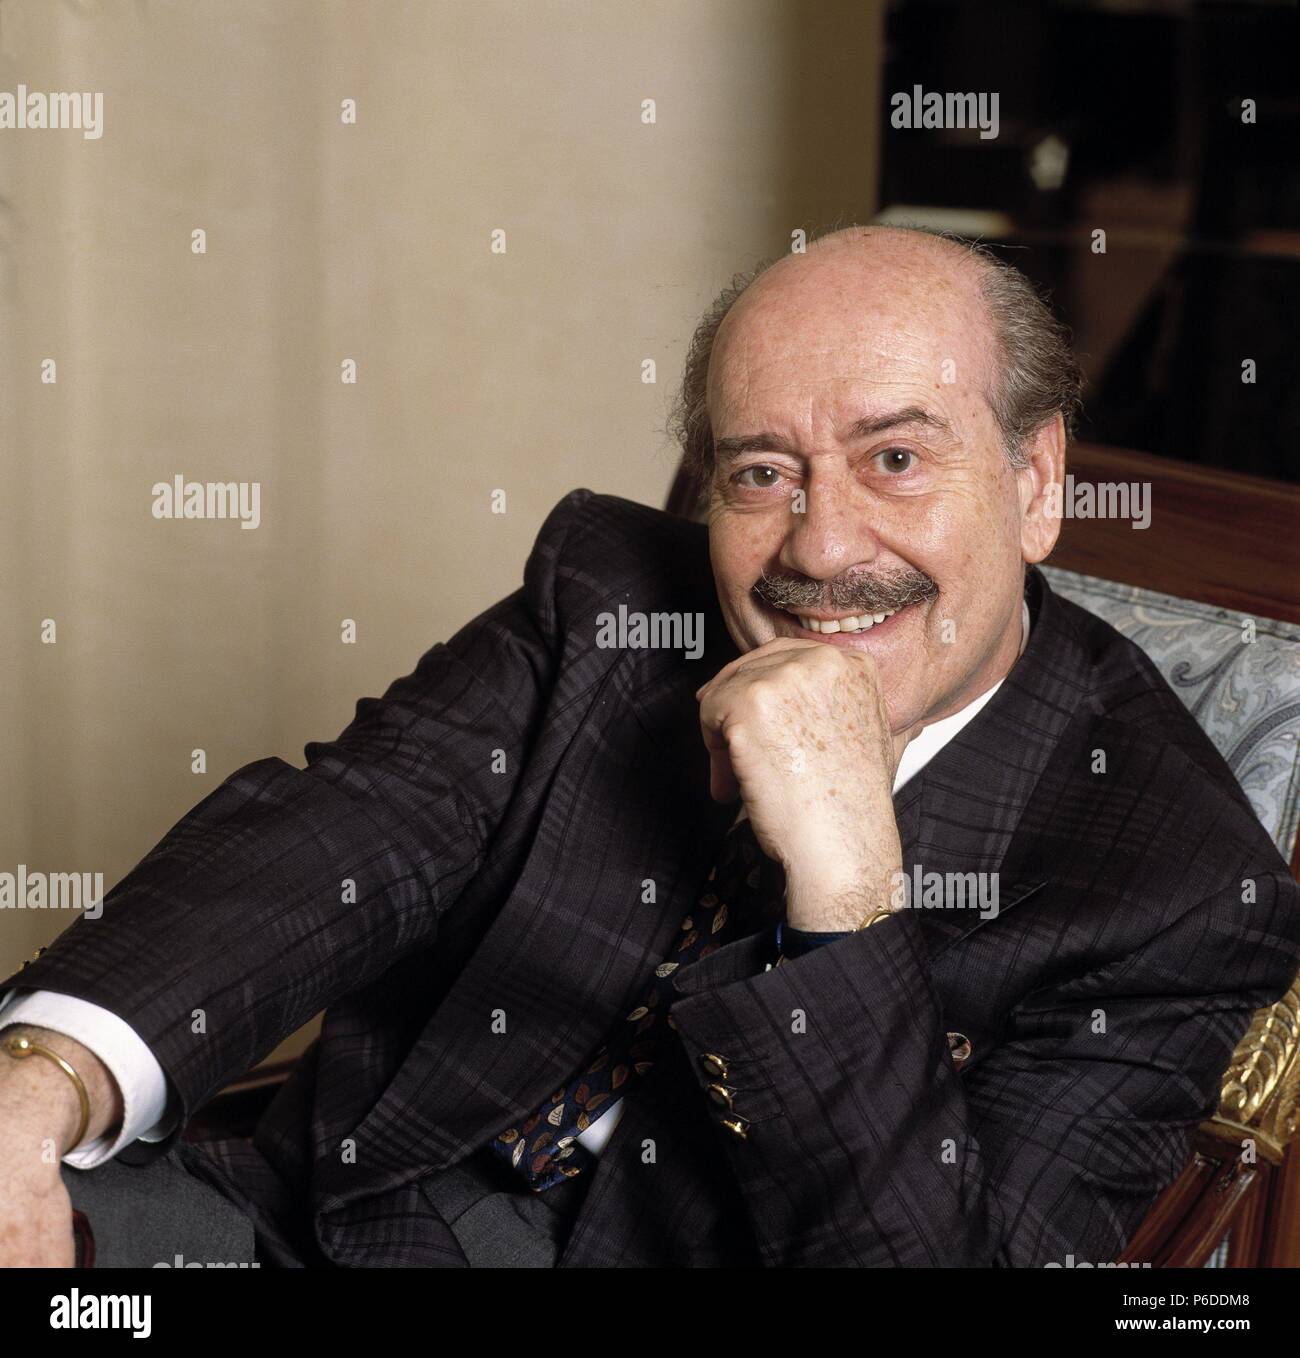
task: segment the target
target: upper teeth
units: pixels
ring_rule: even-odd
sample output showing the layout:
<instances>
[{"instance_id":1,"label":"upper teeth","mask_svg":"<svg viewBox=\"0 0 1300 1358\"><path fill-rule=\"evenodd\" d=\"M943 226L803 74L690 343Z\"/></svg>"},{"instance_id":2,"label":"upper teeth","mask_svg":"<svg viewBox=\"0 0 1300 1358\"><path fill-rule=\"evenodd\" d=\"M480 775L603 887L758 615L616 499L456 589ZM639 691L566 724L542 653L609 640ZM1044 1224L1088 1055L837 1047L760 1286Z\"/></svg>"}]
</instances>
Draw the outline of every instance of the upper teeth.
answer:
<instances>
[{"instance_id":1,"label":"upper teeth","mask_svg":"<svg viewBox=\"0 0 1300 1358\"><path fill-rule=\"evenodd\" d=\"M822 633L855 632L865 630L893 615L897 610L827 621L801 616L797 619L801 626L810 631Z\"/></svg>"}]
</instances>

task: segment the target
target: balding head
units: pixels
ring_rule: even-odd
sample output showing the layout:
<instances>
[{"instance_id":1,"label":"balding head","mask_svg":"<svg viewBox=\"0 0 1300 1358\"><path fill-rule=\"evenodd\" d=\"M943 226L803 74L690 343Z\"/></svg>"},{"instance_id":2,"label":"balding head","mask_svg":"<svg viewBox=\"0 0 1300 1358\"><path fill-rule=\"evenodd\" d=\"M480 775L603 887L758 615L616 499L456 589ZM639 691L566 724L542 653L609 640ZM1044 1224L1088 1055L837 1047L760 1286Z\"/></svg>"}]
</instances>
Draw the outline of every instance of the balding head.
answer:
<instances>
[{"instance_id":1,"label":"balding head","mask_svg":"<svg viewBox=\"0 0 1300 1358\"><path fill-rule=\"evenodd\" d=\"M1068 435L1074 432L1080 407L1082 376L1071 349L1068 329L1057 320L1026 277L984 245L920 228L854 225L813 238L805 253L783 255L736 276L705 313L689 346L682 384L669 424L683 449L685 468L701 487L706 487L713 463L713 440L708 401L708 376L717 340L733 311L741 313L773 288L795 307L821 289L835 293L871 277L907 296L954 300L976 328L987 401L1011 466L1022 466L1025 444L1035 431L1059 414Z\"/></svg>"}]
</instances>

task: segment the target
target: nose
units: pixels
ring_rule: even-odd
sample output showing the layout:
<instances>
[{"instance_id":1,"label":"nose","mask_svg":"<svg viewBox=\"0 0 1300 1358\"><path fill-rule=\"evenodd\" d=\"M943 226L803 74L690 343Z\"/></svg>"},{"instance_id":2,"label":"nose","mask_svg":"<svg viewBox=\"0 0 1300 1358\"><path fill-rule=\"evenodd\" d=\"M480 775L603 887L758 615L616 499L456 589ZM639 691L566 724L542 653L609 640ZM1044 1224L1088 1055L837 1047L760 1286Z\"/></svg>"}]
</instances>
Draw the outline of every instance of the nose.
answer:
<instances>
[{"instance_id":1,"label":"nose","mask_svg":"<svg viewBox=\"0 0 1300 1358\"><path fill-rule=\"evenodd\" d=\"M804 513L790 513L790 526L778 556L779 563L790 571L816 580L832 580L854 566L873 562L880 553L880 542L870 521L871 509L852 494L852 488L846 485L810 484L805 492Z\"/></svg>"}]
</instances>

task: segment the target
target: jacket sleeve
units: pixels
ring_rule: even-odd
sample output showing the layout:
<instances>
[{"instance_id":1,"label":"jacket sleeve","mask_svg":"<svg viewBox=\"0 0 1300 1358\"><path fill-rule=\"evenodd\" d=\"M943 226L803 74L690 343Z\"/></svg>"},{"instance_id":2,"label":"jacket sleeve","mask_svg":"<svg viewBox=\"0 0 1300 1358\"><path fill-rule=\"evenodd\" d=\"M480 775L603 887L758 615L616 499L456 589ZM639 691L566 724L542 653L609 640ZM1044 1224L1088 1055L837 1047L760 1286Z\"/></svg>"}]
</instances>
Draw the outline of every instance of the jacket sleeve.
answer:
<instances>
[{"instance_id":1,"label":"jacket sleeve","mask_svg":"<svg viewBox=\"0 0 1300 1358\"><path fill-rule=\"evenodd\" d=\"M439 922L479 869L485 845L509 802L549 694L557 664L556 569L564 538L590 491L575 491L551 512L530 555L522 588L422 656L413 673L393 683L381 699L361 699L353 721L334 742L307 745L305 769L269 757L239 769L180 821L106 897L99 919L80 918L37 958L0 985L58 992L101 1005L128 1023L155 1054L181 1101L181 1125L212 1093L262 1059L278 1043L341 995L372 982L402 957L435 943Z\"/></svg>"},{"instance_id":2,"label":"jacket sleeve","mask_svg":"<svg viewBox=\"0 0 1300 1358\"><path fill-rule=\"evenodd\" d=\"M1243 908L1238 890L1204 899L1135 951L1090 972L1040 988L1014 1007L996 1047L958 1073L953 1064L917 913L912 910L761 974L703 987L725 969L725 949L683 975L672 1017L702 1086L724 1083L734 1110L713 1109L765 1263L770 1266L1034 1266L1113 1262L1160 1191L1185 1167L1197 1124L1217 1106L1220 1079L1255 1010L1278 999L1294 977L1299 949L1294 885L1280 874L1259 877L1259 903ZM743 1137L722 1124L724 1116L739 1124Z\"/></svg>"}]
</instances>

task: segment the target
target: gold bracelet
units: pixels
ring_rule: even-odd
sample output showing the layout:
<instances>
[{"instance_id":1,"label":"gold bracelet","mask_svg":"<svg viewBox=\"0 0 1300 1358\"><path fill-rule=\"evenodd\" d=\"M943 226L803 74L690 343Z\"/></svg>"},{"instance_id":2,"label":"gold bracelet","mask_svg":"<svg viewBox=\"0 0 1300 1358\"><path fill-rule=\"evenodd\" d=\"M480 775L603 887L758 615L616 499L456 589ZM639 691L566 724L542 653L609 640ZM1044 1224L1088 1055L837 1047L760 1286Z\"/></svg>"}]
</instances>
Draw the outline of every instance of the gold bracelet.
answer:
<instances>
[{"instance_id":1,"label":"gold bracelet","mask_svg":"<svg viewBox=\"0 0 1300 1358\"><path fill-rule=\"evenodd\" d=\"M77 1090L81 1108L81 1122L66 1154L77 1148L88 1129L90 1118L90 1100L83 1080L67 1061L52 1050L21 1035L15 1035L4 1041L4 1048L13 1059L23 1060L35 1055L43 1056L57 1065L73 1082Z\"/></svg>"}]
</instances>

